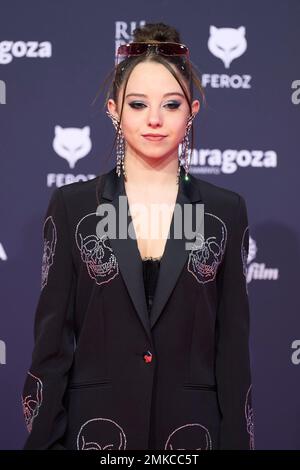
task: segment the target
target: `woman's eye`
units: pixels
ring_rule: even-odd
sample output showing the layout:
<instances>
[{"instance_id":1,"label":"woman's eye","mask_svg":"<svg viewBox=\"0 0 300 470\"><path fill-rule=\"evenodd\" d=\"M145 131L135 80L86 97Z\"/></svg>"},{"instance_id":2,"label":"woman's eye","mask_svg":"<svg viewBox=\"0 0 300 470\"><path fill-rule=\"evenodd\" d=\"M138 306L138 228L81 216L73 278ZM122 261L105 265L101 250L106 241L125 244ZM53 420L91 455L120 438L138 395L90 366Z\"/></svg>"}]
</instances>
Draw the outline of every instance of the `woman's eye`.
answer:
<instances>
[{"instance_id":1,"label":"woman's eye","mask_svg":"<svg viewBox=\"0 0 300 470\"><path fill-rule=\"evenodd\" d=\"M165 105L170 107L170 109L177 109L180 105L180 103L178 102L172 102L168 103Z\"/></svg>"},{"instance_id":2,"label":"woman's eye","mask_svg":"<svg viewBox=\"0 0 300 470\"><path fill-rule=\"evenodd\" d=\"M140 102L132 102L128 104L130 105L129 106L135 109L141 109L142 106L144 106L144 104Z\"/></svg>"}]
</instances>

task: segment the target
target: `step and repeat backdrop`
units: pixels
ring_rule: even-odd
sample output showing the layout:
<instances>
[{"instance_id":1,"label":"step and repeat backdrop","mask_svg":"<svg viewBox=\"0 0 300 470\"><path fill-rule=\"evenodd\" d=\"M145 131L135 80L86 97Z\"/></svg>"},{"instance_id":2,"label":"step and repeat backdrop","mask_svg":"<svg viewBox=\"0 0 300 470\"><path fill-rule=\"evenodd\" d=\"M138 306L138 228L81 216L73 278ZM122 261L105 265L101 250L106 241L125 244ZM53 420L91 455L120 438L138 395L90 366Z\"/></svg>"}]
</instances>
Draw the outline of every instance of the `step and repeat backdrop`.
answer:
<instances>
[{"instance_id":1,"label":"step and repeat backdrop","mask_svg":"<svg viewBox=\"0 0 300 470\"><path fill-rule=\"evenodd\" d=\"M189 46L192 61L201 74L207 102L194 121L195 138L190 171L197 177L238 192L246 198L250 229L250 245L247 263L247 278L251 312L251 353L253 384L252 388L256 449L300 449L299 417L300 413L300 280L298 269L300 258L299 238L300 230L299 189L300 155L299 151L300 115L300 0L253 0L167 1L116 0L107 4L96 0L26 1L2 0L0 20L0 251L1 295L0 338L1 427L0 449L21 449L27 434L22 408L21 394L33 347L33 322L40 289L42 256L42 229L43 219L51 194L56 187L78 181L86 181L115 166L115 154L110 155L115 131L104 109L105 95L98 90L114 66L116 49L122 43L130 42L135 28L148 22L162 22L177 27L183 42Z\"/></svg>"}]
</instances>

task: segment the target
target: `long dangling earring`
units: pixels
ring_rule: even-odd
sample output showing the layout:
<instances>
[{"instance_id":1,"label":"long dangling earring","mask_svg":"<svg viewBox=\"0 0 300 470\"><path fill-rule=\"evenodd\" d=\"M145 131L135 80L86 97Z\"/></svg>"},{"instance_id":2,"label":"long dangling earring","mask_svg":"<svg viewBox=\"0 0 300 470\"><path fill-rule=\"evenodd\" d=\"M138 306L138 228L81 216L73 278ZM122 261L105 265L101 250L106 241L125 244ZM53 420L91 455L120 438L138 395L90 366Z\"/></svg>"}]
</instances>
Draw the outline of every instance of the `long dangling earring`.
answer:
<instances>
[{"instance_id":1,"label":"long dangling earring","mask_svg":"<svg viewBox=\"0 0 300 470\"><path fill-rule=\"evenodd\" d=\"M106 111L107 115L111 118L113 124L117 132L116 156L116 162L117 160L116 168L116 172L119 178L121 175L121 168L122 170L125 181L127 181L127 177L125 167L125 141L123 133L118 119L114 116L108 111Z\"/></svg>"},{"instance_id":2,"label":"long dangling earring","mask_svg":"<svg viewBox=\"0 0 300 470\"><path fill-rule=\"evenodd\" d=\"M190 146L189 135L191 128L193 120L197 114L193 113L189 116L187 123L185 134L181 144L182 146L182 150L181 154L179 158L180 164L179 162L178 177L178 181L179 183L180 167L181 166L184 166L185 172L185 177L186 181L188 179L188 175L190 162L189 163ZM183 165L182 164L182 160L184 161Z\"/></svg>"},{"instance_id":3,"label":"long dangling earring","mask_svg":"<svg viewBox=\"0 0 300 470\"><path fill-rule=\"evenodd\" d=\"M181 168L180 161L178 158L178 164L177 177L177 181L176 179L177 185L179 185L180 178L180 174Z\"/></svg>"}]
</instances>

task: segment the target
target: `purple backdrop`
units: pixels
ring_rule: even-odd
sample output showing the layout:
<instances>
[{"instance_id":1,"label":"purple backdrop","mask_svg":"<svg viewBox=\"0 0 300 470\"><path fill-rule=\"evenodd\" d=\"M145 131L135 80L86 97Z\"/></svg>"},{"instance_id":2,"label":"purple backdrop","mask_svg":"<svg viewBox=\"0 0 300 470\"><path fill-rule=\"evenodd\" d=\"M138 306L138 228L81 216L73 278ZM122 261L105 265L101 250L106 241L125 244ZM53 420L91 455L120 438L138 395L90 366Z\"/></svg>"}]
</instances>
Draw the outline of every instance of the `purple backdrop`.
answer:
<instances>
[{"instance_id":1,"label":"purple backdrop","mask_svg":"<svg viewBox=\"0 0 300 470\"><path fill-rule=\"evenodd\" d=\"M114 158L105 163L113 140L113 128L103 109L104 95L91 107L100 84L113 66L116 46L131 40L133 28L146 22L162 21L179 28L183 42L190 46L191 58L203 76L208 106L199 113L194 125L196 135L191 172L203 179L239 192L246 198L250 225L250 249L248 261L248 277L251 308L251 342L256 449L300 449L299 426L300 403L299 399L300 335L298 276L300 227L298 201L299 144L300 80L299 50L300 38L300 2L296 0L274 1L189 1L185 10L181 1L115 1L110 5L95 0L27 1L2 0L0 20L0 125L1 147L0 249L1 295L0 337L1 422L0 449L17 449L22 447L26 433L20 397L33 346L33 320L40 288L42 245L42 220L52 191L57 186L82 179L89 179L114 165Z\"/></svg>"}]
</instances>

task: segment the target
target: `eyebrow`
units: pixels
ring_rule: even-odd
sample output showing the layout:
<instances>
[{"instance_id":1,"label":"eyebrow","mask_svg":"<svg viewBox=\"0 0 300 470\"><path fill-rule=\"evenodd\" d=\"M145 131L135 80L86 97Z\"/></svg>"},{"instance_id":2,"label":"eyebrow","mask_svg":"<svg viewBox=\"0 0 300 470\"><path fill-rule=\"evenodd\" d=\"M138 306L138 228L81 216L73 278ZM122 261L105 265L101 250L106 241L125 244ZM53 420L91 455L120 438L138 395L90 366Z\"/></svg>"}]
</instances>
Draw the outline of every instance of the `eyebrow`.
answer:
<instances>
[{"instance_id":1,"label":"eyebrow","mask_svg":"<svg viewBox=\"0 0 300 470\"><path fill-rule=\"evenodd\" d=\"M164 97L166 96L177 95L182 97L185 98L185 97L182 93L178 92L169 92L163 95ZM127 98L131 96L147 97L147 95L140 93L129 93L131 94L127 94L126 97Z\"/></svg>"}]
</instances>

